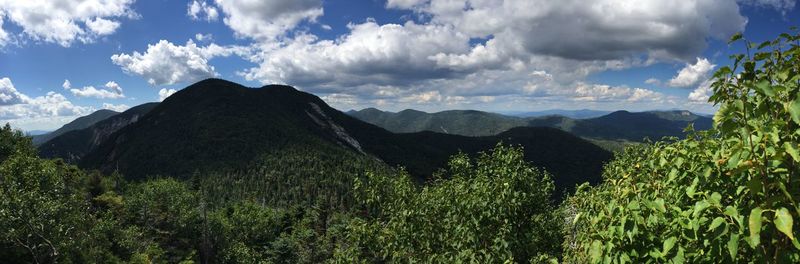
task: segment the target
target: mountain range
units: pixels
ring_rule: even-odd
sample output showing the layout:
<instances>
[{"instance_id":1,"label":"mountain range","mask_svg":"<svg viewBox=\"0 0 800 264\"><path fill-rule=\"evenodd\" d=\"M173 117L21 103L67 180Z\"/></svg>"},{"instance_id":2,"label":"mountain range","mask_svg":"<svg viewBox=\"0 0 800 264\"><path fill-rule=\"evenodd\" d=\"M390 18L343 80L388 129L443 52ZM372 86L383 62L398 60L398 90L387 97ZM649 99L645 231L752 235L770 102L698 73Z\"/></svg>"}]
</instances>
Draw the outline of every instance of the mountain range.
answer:
<instances>
[{"instance_id":1,"label":"mountain range","mask_svg":"<svg viewBox=\"0 0 800 264\"><path fill-rule=\"evenodd\" d=\"M488 136L497 134L515 127L553 127L587 139L600 140L615 140L639 142L646 138L654 140L659 140L664 137L681 137L685 135L683 131L689 124L693 124L694 128L698 130L711 129L713 119L683 110L639 112L618 111L592 118L577 119L559 115L554 115L531 117L510 116L494 113L471 110L454 110L430 113L410 109L397 112L382 111L374 108L367 108L359 111L349 111L348 114L369 123L374 124L396 133L409 133L423 131L427 131L468 136Z\"/></svg>"},{"instance_id":2,"label":"mountain range","mask_svg":"<svg viewBox=\"0 0 800 264\"><path fill-rule=\"evenodd\" d=\"M232 172L249 171L258 164L279 159L282 153L302 151L307 158L335 156L374 160L389 167L403 166L419 183L428 180L438 168L444 167L449 157L459 151L472 155L491 149L500 142L523 146L526 160L552 173L558 189L565 190L584 182L599 183L603 164L612 158L611 153L579 137L558 129L547 127L518 127L490 135L475 137L425 131L414 133L394 133L336 110L314 95L299 91L289 86L270 85L259 88L248 88L235 83L217 79L208 79L185 88L158 104L145 104L108 118L86 128L74 130L55 137L38 148L42 156L62 158L87 169L97 169L104 172L116 171L133 180L161 175L185 178L193 175L223 171Z\"/></svg>"}]
</instances>

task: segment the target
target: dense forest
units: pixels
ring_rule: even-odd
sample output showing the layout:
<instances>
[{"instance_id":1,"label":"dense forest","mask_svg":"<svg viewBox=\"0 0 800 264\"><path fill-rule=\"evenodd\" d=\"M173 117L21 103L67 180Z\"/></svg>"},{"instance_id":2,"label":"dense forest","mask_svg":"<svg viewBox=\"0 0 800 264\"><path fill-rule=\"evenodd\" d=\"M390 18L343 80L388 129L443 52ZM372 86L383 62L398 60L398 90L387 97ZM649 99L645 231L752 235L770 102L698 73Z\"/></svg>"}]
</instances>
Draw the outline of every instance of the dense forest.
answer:
<instances>
[{"instance_id":1,"label":"dense forest","mask_svg":"<svg viewBox=\"0 0 800 264\"><path fill-rule=\"evenodd\" d=\"M515 144L495 143L490 151L454 154L422 183L405 169L328 142L283 146L243 166L175 175L127 176L116 171L79 168L60 159L41 158L31 139L7 125L0 130L0 234L0 261L11 263L354 263L414 262L457 263L799 263L800 243L794 233L793 219L800 217L800 59L800 35L784 34L772 42L750 43L739 34L730 39L733 45L744 45L748 53L731 57L733 63L715 72L711 101L720 107L709 130L696 131L689 125L686 138L666 138L657 142L631 146L605 165L599 185L583 184L563 199L554 199L556 176L525 159L531 150ZM120 141L137 139L118 138L136 126L113 134ZM141 121L133 126L157 125ZM176 164L182 173L187 165ZM215 164L222 167L228 159Z\"/></svg>"}]
</instances>

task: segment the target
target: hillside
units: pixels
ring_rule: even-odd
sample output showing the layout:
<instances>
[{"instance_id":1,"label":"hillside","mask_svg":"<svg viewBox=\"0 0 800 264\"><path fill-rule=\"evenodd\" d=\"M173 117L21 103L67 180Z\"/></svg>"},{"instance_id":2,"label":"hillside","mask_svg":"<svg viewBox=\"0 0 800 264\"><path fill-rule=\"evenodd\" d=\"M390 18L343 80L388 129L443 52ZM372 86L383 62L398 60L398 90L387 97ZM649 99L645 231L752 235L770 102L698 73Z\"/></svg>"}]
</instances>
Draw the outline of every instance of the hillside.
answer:
<instances>
[{"instance_id":1,"label":"hillside","mask_svg":"<svg viewBox=\"0 0 800 264\"><path fill-rule=\"evenodd\" d=\"M209 79L187 87L170 97L133 123L112 134L91 150L79 161L80 166L108 172L118 170L128 179L139 179L152 175L167 175L186 178L197 172L206 173L225 171L246 171L279 155L286 149L335 149L379 159L392 166L404 166L420 181L427 179L436 169L444 166L448 158L460 150L471 154L490 149L501 141L525 147L526 159L535 165L543 167L555 175L555 183L563 189L585 181L599 182L602 164L611 159L612 155L588 142L559 130L546 128L527 128L517 129L495 136L477 138L429 132L396 134L352 117L330 107L317 97L286 86L271 85L256 89L217 79ZM58 152L52 143L51 153L62 155L71 153L67 151ZM310 157L327 155L309 152Z\"/></svg>"},{"instance_id":2,"label":"hillside","mask_svg":"<svg viewBox=\"0 0 800 264\"><path fill-rule=\"evenodd\" d=\"M122 113L116 114L109 117L85 128L68 131L61 135L55 137L50 140L39 145L38 148L40 156L46 158L61 158L69 162L75 162L91 151L108 138L111 134L124 127L139 120L145 114L155 107L159 103L147 103L129 109Z\"/></svg>"},{"instance_id":3,"label":"hillside","mask_svg":"<svg viewBox=\"0 0 800 264\"><path fill-rule=\"evenodd\" d=\"M349 115L398 133L406 133L424 131L429 131L468 136L485 136L494 135L515 127L551 127L560 129L578 136L594 140L617 141L629 141L638 142L648 138L656 140L666 136L673 136L680 137L684 136L683 129L690 123L694 123L695 129L700 130L706 130L711 128L711 118L694 114L688 111L656 111L635 113L624 111L619 111L598 117L585 119L576 119L558 115L554 115L525 118L471 110L458 110L429 113L413 110L405 110L397 113L387 112L372 108L359 111L349 111Z\"/></svg>"},{"instance_id":4,"label":"hillside","mask_svg":"<svg viewBox=\"0 0 800 264\"><path fill-rule=\"evenodd\" d=\"M119 114L119 113L114 111L105 109L101 109L90 114L86 116L80 117L64 125L60 128L52 132L39 135L34 135L32 138L33 143L37 146L65 133L72 131L83 129L93 125L112 116Z\"/></svg>"}]
</instances>

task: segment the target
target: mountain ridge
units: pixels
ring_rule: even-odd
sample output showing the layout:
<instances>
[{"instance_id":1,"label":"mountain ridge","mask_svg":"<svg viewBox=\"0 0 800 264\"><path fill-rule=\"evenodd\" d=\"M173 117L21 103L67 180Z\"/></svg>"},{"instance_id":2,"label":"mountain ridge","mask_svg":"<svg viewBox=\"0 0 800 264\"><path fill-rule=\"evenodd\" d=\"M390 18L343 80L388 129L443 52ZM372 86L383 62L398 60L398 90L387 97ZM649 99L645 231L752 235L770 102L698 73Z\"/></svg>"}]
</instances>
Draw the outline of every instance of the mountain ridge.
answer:
<instances>
[{"instance_id":1,"label":"mountain ridge","mask_svg":"<svg viewBox=\"0 0 800 264\"><path fill-rule=\"evenodd\" d=\"M118 170L128 179L141 179L155 175L182 177L223 168L234 170L246 170L249 165L257 162L264 155L278 155L284 148L337 148L373 157L390 166L404 166L420 183L428 180L436 169L444 167L449 157L461 151L471 155L491 149L499 142L524 146L528 161L551 172L561 189L569 189L582 182L600 182L600 172L604 163L612 158L611 153L566 132L549 128L521 128L498 136L470 137L428 132L398 134L357 119L330 107L320 98L288 86L270 85L259 88L248 88L238 84L218 79L208 79L192 85L176 93L133 122L115 131L77 161L80 167L110 172ZM587 166L571 166L580 163Z\"/></svg>"}]
</instances>

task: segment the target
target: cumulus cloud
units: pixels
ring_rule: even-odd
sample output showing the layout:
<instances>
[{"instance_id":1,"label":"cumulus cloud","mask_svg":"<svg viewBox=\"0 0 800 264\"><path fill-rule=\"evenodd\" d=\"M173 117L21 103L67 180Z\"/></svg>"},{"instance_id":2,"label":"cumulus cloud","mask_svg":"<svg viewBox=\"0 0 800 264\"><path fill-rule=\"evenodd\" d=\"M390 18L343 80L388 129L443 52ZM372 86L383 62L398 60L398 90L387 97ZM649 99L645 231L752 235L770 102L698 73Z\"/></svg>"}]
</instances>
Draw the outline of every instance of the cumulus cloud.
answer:
<instances>
[{"instance_id":1,"label":"cumulus cloud","mask_svg":"<svg viewBox=\"0 0 800 264\"><path fill-rule=\"evenodd\" d=\"M96 37L112 34L121 26L117 19L137 17L130 7L135 0L75 0L53 1L30 1L0 0L0 14L5 13L8 21L20 27L24 35L36 41L56 43L67 48L77 41L88 43L93 42ZM2 29L2 15L0 15L0 44L7 35Z\"/></svg>"},{"instance_id":2,"label":"cumulus cloud","mask_svg":"<svg viewBox=\"0 0 800 264\"><path fill-rule=\"evenodd\" d=\"M747 19L741 15L738 4L732 0L688 0L684 1L638 0L601 0L588 2L580 0L527 0L493 1L441 0L413 1L390 1L387 6L408 9L431 17L434 23L454 25L458 30L474 38L484 38L491 37L506 45L513 43L522 46L526 52L581 60L616 59L634 54L647 54L654 56L688 59L705 49L707 38L724 39L744 28Z\"/></svg>"},{"instance_id":3,"label":"cumulus cloud","mask_svg":"<svg viewBox=\"0 0 800 264\"><path fill-rule=\"evenodd\" d=\"M109 20L97 17L93 20L87 20L86 23L87 26L90 30L98 35L108 35L114 33L119 26L121 26L119 22Z\"/></svg>"},{"instance_id":4,"label":"cumulus cloud","mask_svg":"<svg viewBox=\"0 0 800 264\"><path fill-rule=\"evenodd\" d=\"M45 96L31 97L19 92L14 86L10 78L0 78L0 122L7 122L20 119L29 120L44 118L75 116L83 115L89 113L92 109L88 107L74 106L67 98L60 94L53 92L48 92Z\"/></svg>"},{"instance_id":5,"label":"cumulus cloud","mask_svg":"<svg viewBox=\"0 0 800 264\"><path fill-rule=\"evenodd\" d=\"M214 67L209 64L209 60L216 57L223 57L235 54L245 57L249 52L248 48L231 46L224 47L213 44L203 47L198 46L191 39L183 46L178 46L164 39L155 44L148 45L147 51L143 53L135 52L131 54L116 54L111 57L112 62L121 67L124 72L146 78L151 85L169 85L181 82L191 82L218 76Z\"/></svg>"},{"instance_id":6,"label":"cumulus cloud","mask_svg":"<svg viewBox=\"0 0 800 264\"><path fill-rule=\"evenodd\" d=\"M194 20L198 20L215 21L218 19L218 13L217 8L212 5L207 4L207 2L203 1L201 2L194 0L188 4L187 15Z\"/></svg>"},{"instance_id":7,"label":"cumulus cloud","mask_svg":"<svg viewBox=\"0 0 800 264\"><path fill-rule=\"evenodd\" d=\"M336 41L321 40L311 35L299 36L281 47L263 50L256 58L260 66L245 71L243 75L249 80L256 80L266 83L286 83L303 86L323 86L331 84L342 86L348 86L364 84L389 84L406 83L419 79L442 78L449 76L455 70L437 66L437 62L430 57L443 52L453 53L469 51L468 37L455 31L450 27L435 25L421 25L411 21L403 25L393 24L379 25L372 20L361 24L349 24L351 33Z\"/></svg>"},{"instance_id":8,"label":"cumulus cloud","mask_svg":"<svg viewBox=\"0 0 800 264\"><path fill-rule=\"evenodd\" d=\"M89 97L103 99L115 99L124 98L125 96L123 93L122 89L116 82L110 81L104 85L104 89L98 89L93 86L87 86L80 89L70 89L71 85L68 80L65 80L63 87L68 90L74 95L80 97Z\"/></svg>"},{"instance_id":9,"label":"cumulus cloud","mask_svg":"<svg viewBox=\"0 0 800 264\"><path fill-rule=\"evenodd\" d=\"M580 101L617 101L621 100L631 102L649 101L656 102L664 99L664 95L657 92L641 88L631 88L624 86L614 86L593 84L579 83L575 90L574 99Z\"/></svg>"},{"instance_id":10,"label":"cumulus cloud","mask_svg":"<svg viewBox=\"0 0 800 264\"><path fill-rule=\"evenodd\" d=\"M158 93L159 97L159 101L163 101L164 100L168 97L177 92L177 90L173 89L171 89L161 88Z\"/></svg>"},{"instance_id":11,"label":"cumulus cloud","mask_svg":"<svg viewBox=\"0 0 800 264\"><path fill-rule=\"evenodd\" d=\"M696 85L701 82L707 79L709 74L716 66L704 58L697 58L697 62L693 65L687 63L684 68L681 69L676 76L669 80L668 85L674 87L687 87Z\"/></svg>"},{"instance_id":12,"label":"cumulus cloud","mask_svg":"<svg viewBox=\"0 0 800 264\"><path fill-rule=\"evenodd\" d=\"M62 85L63 89L67 90L71 89L71 82L67 79L65 79L64 83Z\"/></svg>"},{"instance_id":13,"label":"cumulus cloud","mask_svg":"<svg viewBox=\"0 0 800 264\"><path fill-rule=\"evenodd\" d=\"M699 85L696 89L689 94L688 100L693 103L707 103L713 93L711 86L712 80L706 80Z\"/></svg>"},{"instance_id":14,"label":"cumulus cloud","mask_svg":"<svg viewBox=\"0 0 800 264\"><path fill-rule=\"evenodd\" d=\"M117 112L122 112L130 108L130 106L123 104L118 104L118 105L107 103L103 103L102 108L105 109L111 110Z\"/></svg>"},{"instance_id":15,"label":"cumulus cloud","mask_svg":"<svg viewBox=\"0 0 800 264\"><path fill-rule=\"evenodd\" d=\"M216 0L216 4L220 7L224 14L224 23L230 27L237 35L260 40L264 40L273 39L282 35L287 31L293 28L303 21L315 22L317 18L323 14L322 0L295 0L291 1L279 0L264 0L260 1L244 0Z\"/></svg>"}]
</instances>

